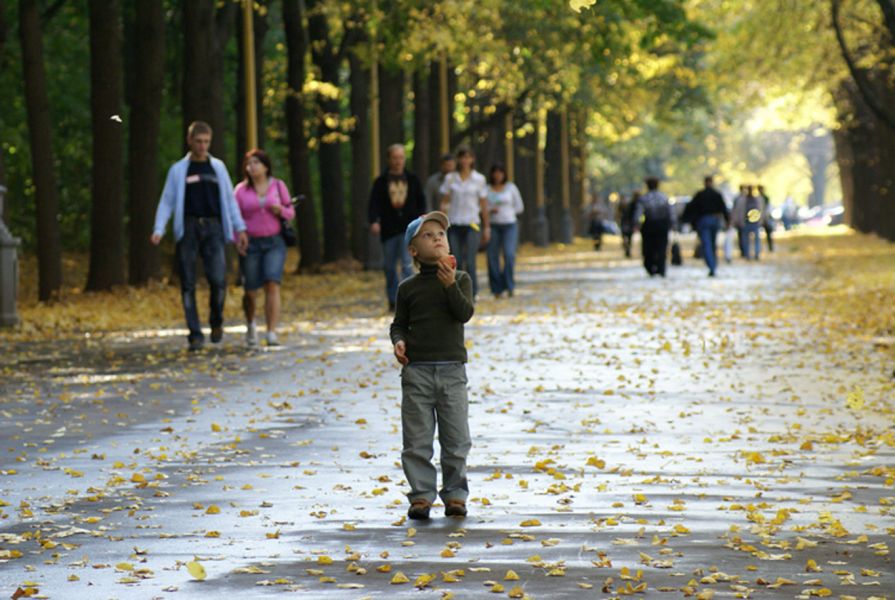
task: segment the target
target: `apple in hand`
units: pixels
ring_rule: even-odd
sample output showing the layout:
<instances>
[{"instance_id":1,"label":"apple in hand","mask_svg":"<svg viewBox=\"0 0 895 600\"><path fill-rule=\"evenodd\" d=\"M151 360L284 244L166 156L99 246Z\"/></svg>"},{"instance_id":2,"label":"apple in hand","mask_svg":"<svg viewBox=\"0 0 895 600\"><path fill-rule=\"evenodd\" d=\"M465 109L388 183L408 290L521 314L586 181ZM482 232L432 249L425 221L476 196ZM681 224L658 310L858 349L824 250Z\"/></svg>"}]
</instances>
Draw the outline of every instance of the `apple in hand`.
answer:
<instances>
[{"instance_id":1,"label":"apple in hand","mask_svg":"<svg viewBox=\"0 0 895 600\"><path fill-rule=\"evenodd\" d=\"M457 266L457 261L455 256L451 255L447 255L441 259L446 265L455 270Z\"/></svg>"}]
</instances>

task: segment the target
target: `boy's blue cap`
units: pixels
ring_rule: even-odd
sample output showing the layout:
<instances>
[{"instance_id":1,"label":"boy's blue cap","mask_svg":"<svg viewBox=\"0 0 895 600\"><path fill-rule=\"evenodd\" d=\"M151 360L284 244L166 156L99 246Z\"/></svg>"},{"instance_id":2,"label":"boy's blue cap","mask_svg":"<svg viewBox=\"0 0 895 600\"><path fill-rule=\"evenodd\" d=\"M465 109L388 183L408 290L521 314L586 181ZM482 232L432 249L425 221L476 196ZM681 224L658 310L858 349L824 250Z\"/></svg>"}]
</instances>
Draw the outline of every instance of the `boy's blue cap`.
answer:
<instances>
[{"instance_id":1,"label":"boy's blue cap","mask_svg":"<svg viewBox=\"0 0 895 600\"><path fill-rule=\"evenodd\" d=\"M428 221L435 221L442 225L446 232L449 229L450 225L447 215L439 211L433 211L422 215L408 224L404 237L405 246L409 246L412 241L416 236L424 223Z\"/></svg>"}]
</instances>

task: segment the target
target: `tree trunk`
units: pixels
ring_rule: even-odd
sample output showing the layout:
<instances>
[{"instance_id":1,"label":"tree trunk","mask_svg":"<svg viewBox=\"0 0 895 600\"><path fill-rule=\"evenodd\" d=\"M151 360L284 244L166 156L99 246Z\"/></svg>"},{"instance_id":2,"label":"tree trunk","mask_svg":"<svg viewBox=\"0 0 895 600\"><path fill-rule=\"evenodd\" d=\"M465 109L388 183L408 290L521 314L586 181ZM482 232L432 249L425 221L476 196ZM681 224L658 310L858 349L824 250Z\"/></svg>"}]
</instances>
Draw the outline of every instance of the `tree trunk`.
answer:
<instances>
[{"instance_id":1,"label":"tree trunk","mask_svg":"<svg viewBox=\"0 0 895 600\"><path fill-rule=\"evenodd\" d=\"M430 102L430 107L428 111L429 120L427 125L430 137L430 171L440 170L441 162L441 156L446 152L450 151L449 141L443 142L441 134L441 106L442 102L440 81L439 62L434 61L429 64L428 77L428 95Z\"/></svg>"},{"instance_id":2,"label":"tree trunk","mask_svg":"<svg viewBox=\"0 0 895 600\"><path fill-rule=\"evenodd\" d=\"M236 25L238 44L238 66L237 70L236 111L237 123L236 127L235 170L239 169L244 155L248 151L252 149L247 146L247 121L245 92L246 88L245 75L243 27L243 10L237 12ZM264 95L263 76L264 54L264 40L269 28L267 0L260 3L264 11L254 10L254 47L255 69L256 109L258 148L264 148L265 140L263 122L263 99ZM237 178L242 180L242 173L238 173Z\"/></svg>"},{"instance_id":3,"label":"tree trunk","mask_svg":"<svg viewBox=\"0 0 895 600\"><path fill-rule=\"evenodd\" d=\"M318 126L320 178L323 196L324 238L324 262L335 262L348 257L350 253L348 245L344 207L344 177L342 169L340 131L329 123L330 119L339 120L340 116L339 100L318 95L317 101L321 115L318 121ZM339 88L339 66L340 58L332 42L326 17L321 10L315 10L319 0L310 0L308 4L308 28L313 60L320 70L321 80Z\"/></svg>"},{"instance_id":4,"label":"tree trunk","mask_svg":"<svg viewBox=\"0 0 895 600\"><path fill-rule=\"evenodd\" d=\"M525 209L522 215L520 231L520 242L532 241L534 237L534 225L537 214L536 196L537 198L535 173L536 165L535 157L537 150L537 134L533 132L516 139L515 150L515 183L519 189L522 197Z\"/></svg>"},{"instance_id":5,"label":"tree trunk","mask_svg":"<svg viewBox=\"0 0 895 600\"><path fill-rule=\"evenodd\" d=\"M561 240L562 234L562 217L563 211L562 188L563 176L561 128L562 120L559 111L551 110L547 117L547 134L545 151L546 173L546 199L547 215L549 226L549 238L551 242L557 242Z\"/></svg>"},{"instance_id":6,"label":"tree trunk","mask_svg":"<svg viewBox=\"0 0 895 600\"><path fill-rule=\"evenodd\" d=\"M182 112L184 133L191 122L198 120L207 122L213 130L211 153L220 158L226 156L226 135L227 131L223 100L223 52L228 40L238 5L233 2L226 2L216 13L214 0L191 0L183 3L183 22L184 42L183 53L184 65L182 89Z\"/></svg>"},{"instance_id":7,"label":"tree trunk","mask_svg":"<svg viewBox=\"0 0 895 600\"><path fill-rule=\"evenodd\" d=\"M404 105L404 70L387 68L380 64L379 69L380 109L380 136L383 152L390 146L397 143L404 144L406 140L404 121L405 110Z\"/></svg>"},{"instance_id":8,"label":"tree trunk","mask_svg":"<svg viewBox=\"0 0 895 600\"><path fill-rule=\"evenodd\" d=\"M299 243L300 259L298 272L315 272L319 270L322 259L320 245L317 214L311 185L309 148L305 124L306 108L303 90L306 73L305 62L308 46L305 24L304 4L302 0L284 0L282 5L287 47L288 67L287 73L289 92L286 99L287 130L289 151L289 163L292 179L292 186L294 193L306 197L297 207L297 220L299 231Z\"/></svg>"},{"instance_id":9,"label":"tree trunk","mask_svg":"<svg viewBox=\"0 0 895 600\"><path fill-rule=\"evenodd\" d=\"M90 0L89 5L92 144L92 196L90 257L86 290L105 290L125 282L123 252L123 139L121 118L122 98L122 38L120 18L121 11L118 0Z\"/></svg>"},{"instance_id":10,"label":"tree trunk","mask_svg":"<svg viewBox=\"0 0 895 600\"><path fill-rule=\"evenodd\" d=\"M37 247L39 278L39 300L48 300L62 287L61 246L57 217L58 207L56 180L53 168L54 162L51 140L50 113L48 101L38 5L37 0L19 0L19 30L22 49L23 70L33 175L35 188Z\"/></svg>"},{"instance_id":11,"label":"tree trunk","mask_svg":"<svg viewBox=\"0 0 895 600\"><path fill-rule=\"evenodd\" d=\"M351 138L352 161L351 180L351 197L352 214L351 243L353 256L365 265L367 261L369 244L368 209L368 200L372 177L371 164L370 117L369 112L370 70L364 66L361 60L353 50L349 53L350 71L350 106L355 122Z\"/></svg>"},{"instance_id":12,"label":"tree trunk","mask_svg":"<svg viewBox=\"0 0 895 600\"><path fill-rule=\"evenodd\" d=\"M414 99L414 129L413 170L420 178L424 182L437 166L432 167L439 164L431 162L433 132L430 128L432 108L432 99L430 93L428 72L422 68L413 73Z\"/></svg>"},{"instance_id":13,"label":"tree trunk","mask_svg":"<svg viewBox=\"0 0 895 600\"><path fill-rule=\"evenodd\" d=\"M165 71L165 17L163 5L155 0L138 0L135 5L133 62L134 75L132 95L130 99L128 164L130 209L129 214L129 282L134 285L141 285L158 276L160 265L160 256L157 248L148 242L148 237L152 231L155 211L159 196L158 157L162 95Z\"/></svg>"}]
</instances>

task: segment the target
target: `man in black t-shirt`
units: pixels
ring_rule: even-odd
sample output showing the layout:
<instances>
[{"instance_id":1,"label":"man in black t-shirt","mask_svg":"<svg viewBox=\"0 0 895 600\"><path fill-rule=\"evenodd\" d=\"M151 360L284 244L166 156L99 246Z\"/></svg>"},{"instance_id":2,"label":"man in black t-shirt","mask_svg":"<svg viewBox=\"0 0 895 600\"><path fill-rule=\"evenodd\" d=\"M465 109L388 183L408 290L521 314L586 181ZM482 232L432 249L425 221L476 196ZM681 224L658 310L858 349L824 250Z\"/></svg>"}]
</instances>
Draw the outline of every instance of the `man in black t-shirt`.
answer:
<instances>
[{"instance_id":1,"label":"man in black t-shirt","mask_svg":"<svg viewBox=\"0 0 895 600\"><path fill-rule=\"evenodd\" d=\"M709 276L714 277L717 264L716 252L717 244L717 235L722 226L722 216L724 221L723 225L726 230L730 224L730 214L722 195L713 187L713 179L710 175L704 178L704 188L695 194L685 208L683 219L689 221L698 234L702 248L703 257L709 269Z\"/></svg>"},{"instance_id":2,"label":"man in black t-shirt","mask_svg":"<svg viewBox=\"0 0 895 600\"><path fill-rule=\"evenodd\" d=\"M394 312L399 281L397 265L400 261L401 267L401 280L408 278L413 272L412 262L406 246L403 242L403 236L408 224L426 211L426 202L421 183L417 176L405 169L406 158L404 146L400 144L393 144L387 151L388 169L374 181L369 202L369 220L372 234L380 236L383 249L383 265L386 281L386 290L389 309Z\"/></svg>"}]
</instances>

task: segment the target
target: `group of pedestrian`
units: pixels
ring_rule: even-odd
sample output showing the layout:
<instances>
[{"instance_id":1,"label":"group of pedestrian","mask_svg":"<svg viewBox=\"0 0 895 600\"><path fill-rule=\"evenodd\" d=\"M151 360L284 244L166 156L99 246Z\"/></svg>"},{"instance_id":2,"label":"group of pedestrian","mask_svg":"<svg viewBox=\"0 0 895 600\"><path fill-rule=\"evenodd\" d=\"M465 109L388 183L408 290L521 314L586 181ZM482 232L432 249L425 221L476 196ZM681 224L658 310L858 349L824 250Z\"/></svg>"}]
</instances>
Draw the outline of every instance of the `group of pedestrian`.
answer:
<instances>
[{"instance_id":1,"label":"group of pedestrian","mask_svg":"<svg viewBox=\"0 0 895 600\"><path fill-rule=\"evenodd\" d=\"M704 187L693 195L679 218L669 198L659 190L659 178L650 177L645 180L647 191L642 197L636 190L628 199L621 197L618 203L616 216L619 224L625 256L630 259L633 233L640 231L642 239L644 267L651 276L665 276L669 237L678 227L679 222L689 223L697 234L699 241L699 251L707 264L709 277L716 277L718 234L725 231L724 257L728 263L732 260L731 232L736 231L741 256L748 260L759 260L761 252L761 233L764 232L769 251L773 252L773 233L775 225L770 213L770 202L763 185L742 185L732 205L728 205L723 196L715 187L713 176L704 178Z\"/></svg>"},{"instance_id":2,"label":"group of pedestrian","mask_svg":"<svg viewBox=\"0 0 895 600\"><path fill-rule=\"evenodd\" d=\"M285 181L274 177L271 159L261 148L248 151L241 166L241 180L234 188L225 164L209 153L213 132L207 122L195 121L187 130L187 154L170 167L156 212L151 243L158 246L172 217L178 270L190 351L203 349L205 341L195 299L199 259L210 287L209 316L212 343L219 343L223 336L223 314L226 295L226 243L236 243L244 292L242 302L246 325L246 343L250 346L258 345L258 292L263 288L267 346L279 345L277 330L281 305L280 290L287 249L283 234L296 213ZM435 209L443 210L452 221L449 241L460 270L470 275L474 297L478 295L476 256L482 246L487 246L488 281L493 296L513 295L515 287L514 269L518 240L517 218L524 208L518 188L508 180L506 167L494 163L487 178L475 168L475 156L470 148L462 146L455 155L443 155L440 171L430 176L424 188L418 177L406 169L405 146L396 143L387 149L387 168L373 183L369 200L370 231L381 239L388 308L396 310L398 284L413 274L412 258L402 238L410 222Z\"/></svg>"},{"instance_id":3,"label":"group of pedestrian","mask_svg":"<svg viewBox=\"0 0 895 600\"><path fill-rule=\"evenodd\" d=\"M245 155L241 170L242 180L234 189L224 162L208 154L213 132L207 123L196 121L189 126L187 134L188 154L170 167L156 213L151 243L159 245L169 221L173 218L177 266L188 333L189 350L198 351L205 345L196 302L197 263L200 258L210 290L209 301L209 317L212 343L219 343L223 336L223 313L226 296L226 267L225 244L236 242L244 285L243 307L247 325L247 341L250 346L258 344L255 319L257 291L265 289L266 342L270 346L278 345L277 330L280 306L280 288L287 249L281 233L295 214L285 182L273 178L271 160L262 150L254 149Z\"/></svg>"},{"instance_id":4,"label":"group of pedestrian","mask_svg":"<svg viewBox=\"0 0 895 600\"><path fill-rule=\"evenodd\" d=\"M460 270L468 273L471 279L473 295L478 296L476 258L481 246L487 247L489 288L497 299L505 293L512 297L515 287L514 269L518 240L517 217L523 210L522 198L517 187L507 179L506 167L498 163L493 165L487 178L475 168L475 155L469 147L461 146L454 155L443 155L439 171L431 175L423 187L417 176L406 169L406 158L404 145L394 144L387 149L388 168L374 181L369 200L369 221L372 234L380 235L389 311L396 309L398 284L413 273L408 246L402 243L402 236L409 224L426 213L437 210L446 214L450 220L449 244Z\"/></svg>"}]
</instances>

